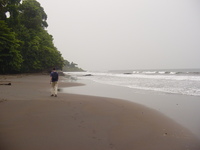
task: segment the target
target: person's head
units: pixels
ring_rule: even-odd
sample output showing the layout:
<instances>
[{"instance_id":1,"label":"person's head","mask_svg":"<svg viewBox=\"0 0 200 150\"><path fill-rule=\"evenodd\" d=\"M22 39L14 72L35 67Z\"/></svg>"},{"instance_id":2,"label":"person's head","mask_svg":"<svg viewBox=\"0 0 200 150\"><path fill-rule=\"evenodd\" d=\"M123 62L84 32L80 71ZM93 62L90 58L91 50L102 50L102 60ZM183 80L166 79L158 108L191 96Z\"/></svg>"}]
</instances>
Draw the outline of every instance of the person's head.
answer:
<instances>
[{"instance_id":1,"label":"person's head","mask_svg":"<svg viewBox=\"0 0 200 150\"><path fill-rule=\"evenodd\" d=\"M53 68L53 72L54 71L57 69Z\"/></svg>"}]
</instances>

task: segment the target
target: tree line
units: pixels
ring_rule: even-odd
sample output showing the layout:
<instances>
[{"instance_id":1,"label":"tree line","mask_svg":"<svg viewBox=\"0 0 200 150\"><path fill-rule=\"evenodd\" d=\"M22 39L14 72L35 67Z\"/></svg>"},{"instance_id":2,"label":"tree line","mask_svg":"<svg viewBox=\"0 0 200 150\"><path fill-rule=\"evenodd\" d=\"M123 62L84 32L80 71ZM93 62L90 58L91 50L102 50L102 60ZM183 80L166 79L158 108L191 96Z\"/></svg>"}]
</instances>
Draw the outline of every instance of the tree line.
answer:
<instances>
[{"instance_id":1,"label":"tree line","mask_svg":"<svg viewBox=\"0 0 200 150\"><path fill-rule=\"evenodd\" d=\"M64 64L63 71L68 72L81 72L85 71L81 68L80 68L76 65L79 65L73 62L70 63L69 61L65 60L64 59Z\"/></svg>"},{"instance_id":2,"label":"tree line","mask_svg":"<svg viewBox=\"0 0 200 150\"><path fill-rule=\"evenodd\" d=\"M48 26L47 21L47 15L44 10L40 3L35 0L0 0L0 74L12 73L16 73L39 72L48 70L54 67L61 69L66 64L61 54L58 50L53 43L53 37L45 30Z\"/></svg>"}]
</instances>

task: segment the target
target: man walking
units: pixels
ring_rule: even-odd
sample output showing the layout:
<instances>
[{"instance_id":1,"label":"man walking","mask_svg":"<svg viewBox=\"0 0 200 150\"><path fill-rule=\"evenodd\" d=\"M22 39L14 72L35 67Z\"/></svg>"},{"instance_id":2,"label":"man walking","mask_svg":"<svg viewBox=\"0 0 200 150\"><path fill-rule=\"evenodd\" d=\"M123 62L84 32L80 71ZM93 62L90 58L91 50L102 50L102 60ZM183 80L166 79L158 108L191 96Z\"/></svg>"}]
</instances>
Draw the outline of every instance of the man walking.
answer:
<instances>
[{"instance_id":1,"label":"man walking","mask_svg":"<svg viewBox=\"0 0 200 150\"><path fill-rule=\"evenodd\" d=\"M57 73L55 68L53 68L53 70L50 75L51 79L50 78L50 83L52 87L51 92L51 96L53 96L57 97L57 93L58 83L59 76L58 73Z\"/></svg>"}]
</instances>

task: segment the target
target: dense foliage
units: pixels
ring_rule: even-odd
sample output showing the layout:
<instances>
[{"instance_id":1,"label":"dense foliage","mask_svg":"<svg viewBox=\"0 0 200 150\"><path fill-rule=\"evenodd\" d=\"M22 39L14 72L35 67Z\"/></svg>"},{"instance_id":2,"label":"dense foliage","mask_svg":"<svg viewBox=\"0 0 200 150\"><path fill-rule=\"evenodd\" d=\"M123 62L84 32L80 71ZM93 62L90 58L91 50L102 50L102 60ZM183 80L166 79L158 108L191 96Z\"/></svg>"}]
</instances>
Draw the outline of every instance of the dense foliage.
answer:
<instances>
[{"instance_id":1,"label":"dense foliage","mask_svg":"<svg viewBox=\"0 0 200 150\"><path fill-rule=\"evenodd\" d=\"M80 72L84 71L84 70L78 67L77 64L76 64L72 62L70 63L69 61L65 60L64 59L64 64L63 71L68 72L78 72L76 71Z\"/></svg>"},{"instance_id":2,"label":"dense foliage","mask_svg":"<svg viewBox=\"0 0 200 150\"><path fill-rule=\"evenodd\" d=\"M23 2L20 0L0 0L0 74L11 73L33 72L37 72L49 70L53 67L60 69L64 66L64 60L61 54L53 44L53 37L44 29L48 27L47 21L47 16L43 9L40 5L40 3L35 0L23 0Z\"/></svg>"}]
</instances>

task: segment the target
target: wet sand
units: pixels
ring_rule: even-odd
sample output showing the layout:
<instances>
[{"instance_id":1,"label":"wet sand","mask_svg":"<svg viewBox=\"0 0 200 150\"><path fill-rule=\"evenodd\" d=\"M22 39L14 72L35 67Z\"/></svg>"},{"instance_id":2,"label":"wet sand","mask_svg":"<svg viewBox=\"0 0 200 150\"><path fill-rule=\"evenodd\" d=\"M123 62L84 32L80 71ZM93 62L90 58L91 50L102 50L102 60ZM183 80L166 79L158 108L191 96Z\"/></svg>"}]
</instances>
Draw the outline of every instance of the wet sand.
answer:
<instances>
[{"instance_id":1,"label":"wet sand","mask_svg":"<svg viewBox=\"0 0 200 150\"><path fill-rule=\"evenodd\" d=\"M90 80L86 80L80 79L82 80L75 81L77 82L85 84L85 86L77 86L66 88L63 89L63 92L77 94L86 95L115 98L126 100L146 106L152 109L154 109L160 112L188 129L200 139L200 116L199 118L200 110L199 108L200 104L200 97L194 96L190 96L174 94L170 94L158 92L143 90L138 90L130 88L117 86L106 84L97 83Z\"/></svg>"},{"instance_id":2,"label":"wet sand","mask_svg":"<svg viewBox=\"0 0 200 150\"><path fill-rule=\"evenodd\" d=\"M189 150L200 150L200 142L190 131L176 123L162 114L155 110L150 109L142 105L124 100L109 98L72 94L68 94L59 92L57 97L50 97L50 90L49 75L20 75L16 76L0 76L0 81L11 82L11 86L7 85L0 85L0 150L56 150L54 149L63 150L118 150ZM82 84L68 82L66 83L60 81L59 87L81 86Z\"/></svg>"}]
</instances>

